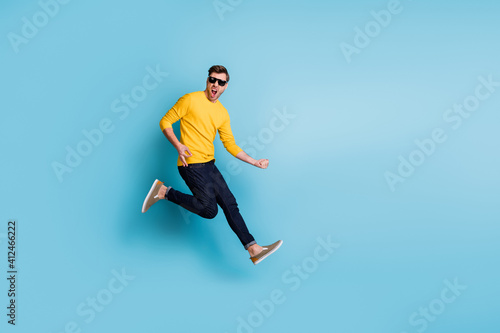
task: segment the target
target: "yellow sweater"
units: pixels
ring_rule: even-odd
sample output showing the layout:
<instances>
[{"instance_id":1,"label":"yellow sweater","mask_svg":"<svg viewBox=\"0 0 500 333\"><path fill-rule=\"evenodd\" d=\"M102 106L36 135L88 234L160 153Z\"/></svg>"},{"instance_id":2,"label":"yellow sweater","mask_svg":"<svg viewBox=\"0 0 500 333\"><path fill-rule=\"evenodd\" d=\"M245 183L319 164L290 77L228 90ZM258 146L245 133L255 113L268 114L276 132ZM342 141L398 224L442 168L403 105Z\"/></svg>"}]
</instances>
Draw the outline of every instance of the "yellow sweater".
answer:
<instances>
[{"instance_id":1,"label":"yellow sweater","mask_svg":"<svg viewBox=\"0 0 500 333\"><path fill-rule=\"evenodd\" d=\"M180 98L176 103L165 115L160 122L160 126L162 131L166 128L171 128L173 123L177 122L180 118L180 125L181 135L180 142L185 145L190 149L192 156L186 159L186 163L203 163L214 159L214 146L213 142L217 131L224 146L228 152L235 156L242 150L235 142L230 125L230 118L228 113L224 106L218 101L215 104L208 100L203 90L187 94ZM181 166L182 162L178 159L177 165Z\"/></svg>"}]
</instances>

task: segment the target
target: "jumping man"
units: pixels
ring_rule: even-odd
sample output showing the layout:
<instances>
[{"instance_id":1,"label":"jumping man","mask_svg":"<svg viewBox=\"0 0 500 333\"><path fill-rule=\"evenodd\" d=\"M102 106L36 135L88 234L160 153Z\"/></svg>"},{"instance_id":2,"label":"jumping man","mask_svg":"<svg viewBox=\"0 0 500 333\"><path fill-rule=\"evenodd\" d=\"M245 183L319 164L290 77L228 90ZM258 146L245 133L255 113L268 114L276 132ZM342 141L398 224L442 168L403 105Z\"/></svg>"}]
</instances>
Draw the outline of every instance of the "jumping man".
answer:
<instances>
[{"instance_id":1,"label":"jumping man","mask_svg":"<svg viewBox=\"0 0 500 333\"><path fill-rule=\"evenodd\" d=\"M230 226L248 252L253 263L257 264L279 248L283 242L280 240L268 246L259 246L249 232L244 220L239 211L237 202L215 164L213 143L217 130L224 146L229 153L241 160L262 169L267 169L269 162L268 158L256 160L244 152L235 142L230 125L230 118L228 112L218 99L227 87L229 79L228 70L223 66L212 66L209 70L205 91L199 91L187 94L180 98L176 103L165 115L160 122L161 129L168 140L176 149L179 155L177 165L181 176L191 191L192 195L180 192L158 180L155 180L143 204L142 213L146 212L152 205L162 199L166 199L204 218L213 219L217 214L218 210L217 205L221 207ZM178 140L172 128L172 124L180 120L181 141Z\"/></svg>"}]
</instances>

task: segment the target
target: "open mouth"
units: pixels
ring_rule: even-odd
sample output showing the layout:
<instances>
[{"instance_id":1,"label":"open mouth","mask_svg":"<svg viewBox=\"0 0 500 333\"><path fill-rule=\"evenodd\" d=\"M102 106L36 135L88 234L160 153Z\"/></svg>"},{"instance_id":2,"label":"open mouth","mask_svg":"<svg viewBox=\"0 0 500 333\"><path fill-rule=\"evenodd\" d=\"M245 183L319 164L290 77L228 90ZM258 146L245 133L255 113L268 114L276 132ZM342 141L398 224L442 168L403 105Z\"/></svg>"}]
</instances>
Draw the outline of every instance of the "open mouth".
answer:
<instances>
[{"instance_id":1,"label":"open mouth","mask_svg":"<svg viewBox=\"0 0 500 333\"><path fill-rule=\"evenodd\" d=\"M211 90L211 97L214 98L216 96L217 92L217 90L213 88Z\"/></svg>"}]
</instances>

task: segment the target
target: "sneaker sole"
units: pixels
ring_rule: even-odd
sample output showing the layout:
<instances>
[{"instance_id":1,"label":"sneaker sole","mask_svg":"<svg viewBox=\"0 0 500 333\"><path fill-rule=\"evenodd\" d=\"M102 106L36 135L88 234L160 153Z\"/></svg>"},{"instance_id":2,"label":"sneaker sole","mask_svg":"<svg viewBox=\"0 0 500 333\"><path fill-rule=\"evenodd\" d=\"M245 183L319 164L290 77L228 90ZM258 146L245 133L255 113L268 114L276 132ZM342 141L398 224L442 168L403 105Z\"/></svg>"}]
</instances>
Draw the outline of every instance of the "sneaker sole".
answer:
<instances>
[{"instance_id":1,"label":"sneaker sole","mask_svg":"<svg viewBox=\"0 0 500 333\"><path fill-rule=\"evenodd\" d=\"M280 248L283 243L282 239L279 244L273 249L260 258L256 261L255 260L254 265L256 265L273 253L278 249Z\"/></svg>"},{"instance_id":2,"label":"sneaker sole","mask_svg":"<svg viewBox=\"0 0 500 333\"><path fill-rule=\"evenodd\" d=\"M145 199L143 203L142 209L142 213L145 213L147 211L146 206L147 203L151 196L153 191L156 186L160 181L157 179L156 179L153 184L148 193L148 194Z\"/></svg>"}]
</instances>

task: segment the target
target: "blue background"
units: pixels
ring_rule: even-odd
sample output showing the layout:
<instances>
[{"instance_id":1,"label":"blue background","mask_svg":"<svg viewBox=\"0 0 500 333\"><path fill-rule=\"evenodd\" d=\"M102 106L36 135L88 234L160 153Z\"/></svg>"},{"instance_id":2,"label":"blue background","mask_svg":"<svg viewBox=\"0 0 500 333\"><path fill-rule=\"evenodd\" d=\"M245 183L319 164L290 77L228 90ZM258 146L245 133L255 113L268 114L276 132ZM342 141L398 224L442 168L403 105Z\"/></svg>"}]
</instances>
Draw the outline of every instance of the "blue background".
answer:
<instances>
[{"instance_id":1,"label":"blue background","mask_svg":"<svg viewBox=\"0 0 500 333\"><path fill-rule=\"evenodd\" d=\"M17 252L18 271L17 326L7 325L7 280L0 283L2 331L61 333L73 322L78 332L366 332L499 332L499 244L500 91L493 92L456 130L442 118L445 111L474 93L480 76L500 81L498 1L400 1L401 10L347 61L340 47L342 43L354 44L356 26L361 29L374 20L370 12L387 9L388 1L232 1L231 9L219 14L211 1L72 1L63 5L26 43L13 47L8 33L22 34L24 16L30 21L42 9L37 1L2 2L0 10L1 124L0 243L2 276L7 270L6 228L8 219L18 219ZM225 64L232 77L221 101L229 111L237 144L254 137L267 138L255 157L271 159L269 169L261 170L238 161L241 170L225 174L251 231L261 245L284 239L283 248L254 268L221 213L213 220L203 220L166 201L141 214L142 201L156 177L179 189L188 190L176 170L176 153L159 130L158 121L182 94L204 89L207 69L214 64ZM417 147L414 141L428 139L435 128L441 128L448 138L392 192L384 173L397 173L400 155L407 159ZM114 129L59 181L52 163L65 163L67 145L73 149L86 138L81 132L95 130L103 119L109 119ZM169 74L123 120L110 104L141 84L148 70L158 67ZM114 270L135 277L91 319L76 309L98 295L104 298ZM341 245L324 262L313 261L318 236ZM440 301L447 280L467 287L450 304ZM253 303L268 304L272 290L281 290L284 301L265 316ZM282 130L265 137L276 111L292 115ZM307 267L312 272L295 285L287 280L294 265ZM216 159L223 172L233 158L216 140ZM430 320L410 321L411 316L430 305L439 313Z\"/></svg>"}]
</instances>

